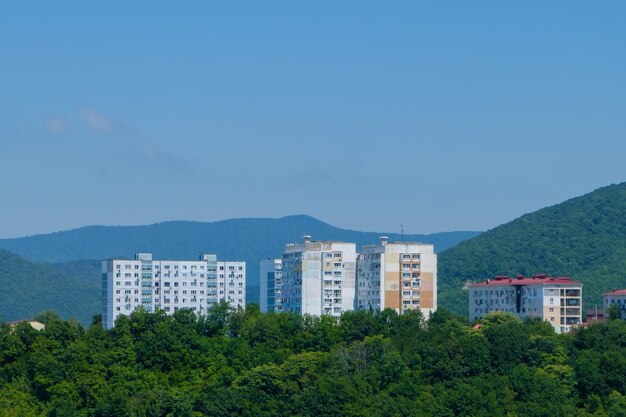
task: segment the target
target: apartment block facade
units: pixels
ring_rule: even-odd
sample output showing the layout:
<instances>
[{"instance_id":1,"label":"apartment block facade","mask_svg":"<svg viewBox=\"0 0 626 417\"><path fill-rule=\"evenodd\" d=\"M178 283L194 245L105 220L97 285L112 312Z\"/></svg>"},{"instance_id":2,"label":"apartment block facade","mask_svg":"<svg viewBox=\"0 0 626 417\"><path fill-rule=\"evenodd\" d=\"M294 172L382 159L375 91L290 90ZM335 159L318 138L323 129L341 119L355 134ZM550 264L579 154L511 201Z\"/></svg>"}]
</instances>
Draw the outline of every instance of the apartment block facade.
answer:
<instances>
[{"instance_id":1,"label":"apartment block facade","mask_svg":"<svg viewBox=\"0 0 626 417\"><path fill-rule=\"evenodd\" d=\"M302 244L287 244L282 257L282 281L281 296L282 310L299 314L340 316L344 311L354 310L356 273L356 244L336 241L312 241L310 236L305 236Z\"/></svg>"},{"instance_id":2,"label":"apartment block facade","mask_svg":"<svg viewBox=\"0 0 626 417\"><path fill-rule=\"evenodd\" d=\"M619 311L621 319L626 319L626 289L615 290L615 289L610 292L603 294L603 301L605 314L608 314L608 311L611 305L615 305Z\"/></svg>"},{"instance_id":3,"label":"apartment block facade","mask_svg":"<svg viewBox=\"0 0 626 417\"><path fill-rule=\"evenodd\" d=\"M552 325L557 333L566 333L582 322L582 283L571 281L569 277L549 277L545 275L535 275L531 277L520 276L516 278L511 278L504 276L498 276L494 279L469 285L469 313L470 322L481 318L493 311L500 311L512 313L522 319L530 317L539 317Z\"/></svg>"},{"instance_id":4,"label":"apartment block facade","mask_svg":"<svg viewBox=\"0 0 626 417\"><path fill-rule=\"evenodd\" d=\"M218 261L217 256L213 254L203 254L198 261L154 260L151 253L136 253L134 260L110 259L102 262L102 319L104 328L112 328L119 315L128 315L142 306L147 312L162 310L169 315L180 309L188 309L200 314L205 314L215 304L222 300L229 302L234 307L245 307L246 269L245 262Z\"/></svg>"},{"instance_id":5,"label":"apartment block facade","mask_svg":"<svg viewBox=\"0 0 626 417\"><path fill-rule=\"evenodd\" d=\"M276 259L265 259L260 262L260 310L263 312L282 312L282 258Z\"/></svg>"},{"instance_id":6,"label":"apartment block facade","mask_svg":"<svg viewBox=\"0 0 626 417\"><path fill-rule=\"evenodd\" d=\"M413 242L388 242L388 237L381 237L380 244L364 246L358 256L357 269L356 308L379 310L390 308L400 313L409 310L419 310L427 317L437 309L437 258L432 244L425 244Z\"/></svg>"}]
</instances>

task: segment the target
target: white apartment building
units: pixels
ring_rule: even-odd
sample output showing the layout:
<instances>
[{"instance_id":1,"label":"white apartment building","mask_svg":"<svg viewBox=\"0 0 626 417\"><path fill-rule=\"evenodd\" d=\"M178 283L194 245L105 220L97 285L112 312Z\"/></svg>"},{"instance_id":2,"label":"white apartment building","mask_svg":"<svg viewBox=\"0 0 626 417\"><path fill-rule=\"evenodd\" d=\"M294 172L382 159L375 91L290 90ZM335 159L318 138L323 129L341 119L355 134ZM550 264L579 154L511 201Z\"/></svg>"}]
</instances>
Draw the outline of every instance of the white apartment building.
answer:
<instances>
[{"instance_id":1,"label":"white apartment building","mask_svg":"<svg viewBox=\"0 0 626 417\"><path fill-rule=\"evenodd\" d=\"M282 259L282 310L299 314L340 316L343 311L354 310L356 270L356 244L332 241L312 241L310 236L305 236L303 244L287 244Z\"/></svg>"},{"instance_id":2,"label":"white apartment building","mask_svg":"<svg viewBox=\"0 0 626 417\"><path fill-rule=\"evenodd\" d=\"M357 261L357 274L356 307L360 309L382 310L389 307L400 313L409 310L419 310L427 317L437 309L437 257L432 244L425 244L413 242L388 242L388 237L381 237L380 245L363 246Z\"/></svg>"},{"instance_id":3,"label":"white apartment building","mask_svg":"<svg viewBox=\"0 0 626 417\"><path fill-rule=\"evenodd\" d=\"M608 315L608 311L611 305L616 305L618 310L619 310L621 319L626 319L626 289L622 289L618 290L614 289L610 292L603 294L603 298L605 315Z\"/></svg>"},{"instance_id":4,"label":"white apartment building","mask_svg":"<svg viewBox=\"0 0 626 417\"><path fill-rule=\"evenodd\" d=\"M480 319L490 312L495 311L511 312L521 319L531 317L539 317L552 325L557 333L565 333L581 323L582 283L572 281L567 277L549 277L545 275L535 275L529 278L521 275L516 278L511 278L504 276L498 276L494 279L469 285L469 321Z\"/></svg>"},{"instance_id":5,"label":"white apartment building","mask_svg":"<svg viewBox=\"0 0 626 417\"><path fill-rule=\"evenodd\" d=\"M260 310L263 312L278 312L282 311L281 301L282 293L282 259L278 258L279 259L265 259L260 262Z\"/></svg>"},{"instance_id":6,"label":"white apartment building","mask_svg":"<svg viewBox=\"0 0 626 417\"><path fill-rule=\"evenodd\" d=\"M199 261L154 260L151 253L136 253L134 260L110 259L102 262L102 320L104 328L112 328L119 315L129 315L141 306L148 312L162 310L169 315L180 309L189 309L199 314L206 314L210 307L222 300L229 302L233 307L245 306L246 268L245 262L218 261L215 254L202 254Z\"/></svg>"}]
</instances>

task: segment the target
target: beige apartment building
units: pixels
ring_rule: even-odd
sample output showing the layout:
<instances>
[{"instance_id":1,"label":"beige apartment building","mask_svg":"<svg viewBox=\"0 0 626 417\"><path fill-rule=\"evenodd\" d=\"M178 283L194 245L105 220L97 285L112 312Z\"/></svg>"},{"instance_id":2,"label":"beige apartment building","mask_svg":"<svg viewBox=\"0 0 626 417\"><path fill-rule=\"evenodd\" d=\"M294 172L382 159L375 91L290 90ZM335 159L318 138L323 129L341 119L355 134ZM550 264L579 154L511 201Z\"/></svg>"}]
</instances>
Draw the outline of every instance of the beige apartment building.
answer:
<instances>
[{"instance_id":1,"label":"beige apartment building","mask_svg":"<svg viewBox=\"0 0 626 417\"><path fill-rule=\"evenodd\" d=\"M357 287L355 304L357 309L365 309L382 310L389 307L400 313L409 310L419 310L427 317L437 309L437 256L434 251L433 245L414 242L389 242L387 237L381 237L378 245L365 245L359 254L357 264Z\"/></svg>"}]
</instances>

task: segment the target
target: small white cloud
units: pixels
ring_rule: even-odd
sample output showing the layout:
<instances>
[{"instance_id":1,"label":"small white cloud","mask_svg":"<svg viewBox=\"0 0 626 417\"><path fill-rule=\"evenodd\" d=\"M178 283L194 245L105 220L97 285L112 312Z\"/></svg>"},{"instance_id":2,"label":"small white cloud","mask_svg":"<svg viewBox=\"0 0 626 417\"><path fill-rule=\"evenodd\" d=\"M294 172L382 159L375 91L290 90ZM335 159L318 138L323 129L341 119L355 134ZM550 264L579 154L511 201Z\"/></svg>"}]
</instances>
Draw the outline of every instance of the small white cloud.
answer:
<instances>
[{"instance_id":1,"label":"small white cloud","mask_svg":"<svg viewBox=\"0 0 626 417\"><path fill-rule=\"evenodd\" d=\"M146 147L143 151L143 156L146 160L151 161L157 160L162 158L162 154L156 149L152 147Z\"/></svg>"},{"instance_id":2,"label":"small white cloud","mask_svg":"<svg viewBox=\"0 0 626 417\"><path fill-rule=\"evenodd\" d=\"M90 129L101 132L108 132L113 129L113 125L109 118L103 113L95 108L90 108L92 109L88 109L84 112L83 119L85 123Z\"/></svg>"},{"instance_id":3,"label":"small white cloud","mask_svg":"<svg viewBox=\"0 0 626 417\"><path fill-rule=\"evenodd\" d=\"M145 166L165 168L168 169L175 169L179 170L185 168L189 168L191 165L188 160L186 163L182 158L169 152L163 150L151 145L147 145L138 148L140 158Z\"/></svg>"},{"instance_id":4,"label":"small white cloud","mask_svg":"<svg viewBox=\"0 0 626 417\"><path fill-rule=\"evenodd\" d=\"M56 133L61 133L66 130L67 126L66 122L63 119L55 117L51 117L53 118L48 119L46 123L46 128L49 132Z\"/></svg>"}]
</instances>

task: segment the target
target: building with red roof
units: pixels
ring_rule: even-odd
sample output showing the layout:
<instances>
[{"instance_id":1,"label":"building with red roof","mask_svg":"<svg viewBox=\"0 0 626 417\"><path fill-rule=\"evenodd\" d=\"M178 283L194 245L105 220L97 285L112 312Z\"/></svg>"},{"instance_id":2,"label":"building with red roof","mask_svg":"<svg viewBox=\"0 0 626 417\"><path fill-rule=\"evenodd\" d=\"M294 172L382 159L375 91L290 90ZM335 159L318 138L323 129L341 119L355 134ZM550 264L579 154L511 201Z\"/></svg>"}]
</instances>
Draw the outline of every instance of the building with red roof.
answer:
<instances>
[{"instance_id":1,"label":"building with red roof","mask_svg":"<svg viewBox=\"0 0 626 417\"><path fill-rule=\"evenodd\" d=\"M605 310L607 313L611 305L616 305L620 313L621 319L626 319L626 289L622 289L618 290L614 289L612 291L603 294L603 301Z\"/></svg>"},{"instance_id":2,"label":"building with red roof","mask_svg":"<svg viewBox=\"0 0 626 417\"><path fill-rule=\"evenodd\" d=\"M512 313L522 319L533 317L539 317L552 325L557 333L569 332L572 327L578 326L581 322L582 283L572 281L569 277L552 277L542 274L530 277L520 276L513 278L505 276L499 276L469 285L469 315L470 321L479 320L492 311L500 311Z\"/></svg>"}]
</instances>

